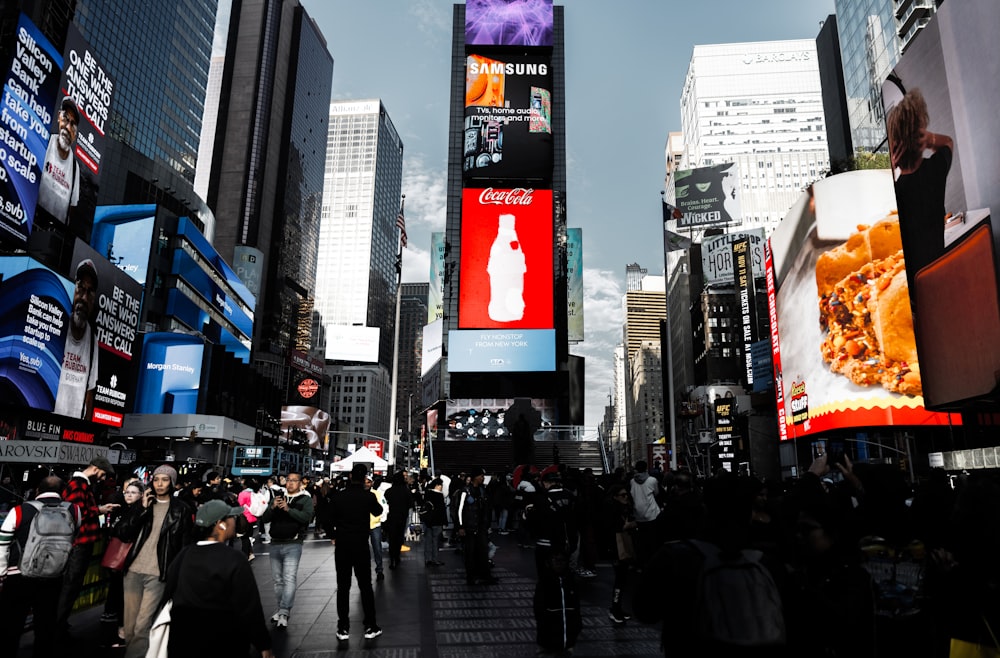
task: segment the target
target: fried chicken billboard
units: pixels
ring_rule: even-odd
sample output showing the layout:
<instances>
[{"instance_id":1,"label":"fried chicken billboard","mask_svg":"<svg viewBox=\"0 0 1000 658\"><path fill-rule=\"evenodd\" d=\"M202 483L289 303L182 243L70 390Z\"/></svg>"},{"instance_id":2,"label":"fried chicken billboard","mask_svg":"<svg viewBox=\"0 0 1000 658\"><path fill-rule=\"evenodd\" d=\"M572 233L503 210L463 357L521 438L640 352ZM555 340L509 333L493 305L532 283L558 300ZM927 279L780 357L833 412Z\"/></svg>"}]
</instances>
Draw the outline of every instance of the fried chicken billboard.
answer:
<instances>
[{"instance_id":1,"label":"fried chicken billboard","mask_svg":"<svg viewBox=\"0 0 1000 658\"><path fill-rule=\"evenodd\" d=\"M768 240L765 259L780 438L790 439L839 428L903 425L948 425L948 415L925 410L895 196L889 169L846 172L817 182L804 194Z\"/></svg>"}]
</instances>

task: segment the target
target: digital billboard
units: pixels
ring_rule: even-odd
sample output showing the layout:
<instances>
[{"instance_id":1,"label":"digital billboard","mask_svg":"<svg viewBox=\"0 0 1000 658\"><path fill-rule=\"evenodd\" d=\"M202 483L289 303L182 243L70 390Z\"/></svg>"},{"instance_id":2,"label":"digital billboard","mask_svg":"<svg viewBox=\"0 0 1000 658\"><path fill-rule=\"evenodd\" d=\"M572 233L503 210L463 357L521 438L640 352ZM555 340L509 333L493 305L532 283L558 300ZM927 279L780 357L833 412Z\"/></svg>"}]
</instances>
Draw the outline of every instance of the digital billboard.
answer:
<instances>
[{"instance_id":1,"label":"digital billboard","mask_svg":"<svg viewBox=\"0 0 1000 658\"><path fill-rule=\"evenodd\" d=\"M443 337L443 320L439 319L428 324L423 327L422 332L421 373L421 377L425 376L439 361L442 355Z\"/></svg>"},{"instance_id":2,"label":"digital billboard","mask_svg":"<svg viewBox=\"0 0 1000 658\"><path fill-rule=\"evenodd\" d=\"M1000 22L1000 5L991 0L972 0L960 3L944 3L911 44L881 88L902 242L915 325L916 344L926 406L942 410L962 409L988 400L996 410L1000 365L1000 279L995 239L999 233L995 214L1000 205L1000 127L995 117L1000 98L997 76L1000 51L995 28Z\"/></svg>"},{"instance_id":3,"label":"digital billboard","mask_svg":"<svg viewBox=\"0 0 1000 658\"><path fill-rule=\"evenodd\" d=\"M284 443L293 443L297 442L306 443L309 447L323 450L327 448L327 434L331 420L329 413L316 407L291 405L282 407L281 416L281 435Z\"/></svg>"},{"instance_id":4,"label":"digital billboard","mask_svg":"<svg viewBox=\"0 0 1000 658\"><path fill-rule=\"evenodd\" d=\"M120 426L124 414L132 410L131 366L139 316L140 299L138 285L80 241L72 257L73 282L26 257L0 258L0 385L10 403L113 426Z\"/></svg>"},{"instance_id":5,"label":"digital billboard","mask_svg":"<svg viewBox=\"0 0 1000 658\"><path fill-rule=\"evenodd\" d=\"M330 360L369 363L374 363L378 362L380 338L380 327L372 327L327 324L326 329L326 341L325 358Z\"/></svg>"},{"instance_id":6,"label":"digital billboard","mask_svg":"<svg viewBox=\"0 0 1000 658\"><path fill-rule=\"evenodd\" d=\"M452 330L448 332L448 372L534 372L555 370L555 331L550 329L537 330Z\"/></svg>"},{"instance_id":7,"label":"digital billboard","mask_svg":"<svg viewBox=\"0 0 1000 658\"><path fill-rule=\"evenodd\" d=\"M553 298L553 220L552 191L524 188L502 189L463 189L462 223L459 286L459 328L550 329L554 327Z\"/></svg>"},{"instance_id":8,"label":"digital billboard","mask_svg":"<svg viewBox=\"0 0 1000 658\"><path fill-rule=\"evenodd\" d=\"M145 334L139 369L135 407L135 412L139 414L197 414L206 344L202 337L181 333L159 332Z\"/></svg>"},{"instance_id":9,"label":"digital billboard","mask_svg":"<svg viewBox=\"0 0 1000 658\"><path fill-rule=\"evenodd\" d=\"M725 163L695 169L677 170L674 174L676 207L681 211L682 215L677 221L677 227L696 227L723 224L737 225L741 223L741 213L739 199L739 178L736 163Z\"/></svg>"},{"instance_id":10,"label":"digital billboard","mask_svg":"<svg viewBox=\"0 0 1000 658\"><path fill-rule=\"evenodd\" d=\"M584 341L584 305L582 229L576 228L568 228L566 245L567 261L567 311L568 341L572 343Z\"/></svg>"},{"instance_id":11,"label":"digital billboard","mask_svg":"<svg viewBox=\"0 0 1000 658\"><path fill-rule=\"evenodd\" d=\"M142 286L145 286L156 218L156 206L152 204L103 206L96 207L90 243L92 247L107 258Z\"/></svg>"},{"instance_id":12,"label":"digital billboard","mask_svg":"<svg viewBox=\"0 0 1000 658\"><path fill-rule=\"evenodd\" d=\"M704 238L701 244L702 271L705 285L732 285L734 274L734 265L733 254L731 245L735 242L744 239L748 239L750 246L750 263L752 267L752 274L754 278L763 278L765 274L764 261L764 252L765 232L763 228L735 232Z\"/></svg>"},{"instance_id":13,"label":"digital billboard","mask_svg":"<svg viewBox=\"0 0 1000 658\"><path fill-rule=\"evenodd\" d=\"M431 237L429 287L427 306L428 311L427 322L430 323L443 317L443 304L445 257L445 240L443 232L432 232Z\"/></svg>"},{"instance_id":14,"label":"digital billboard","mask_svg":"<svg viewBox=\"0 0 1000 658\"><path fill-rule=\"evenodd\" d=\"M552 46L553 26L553 0L467 0L465 4L465 45L538 46Z\"/></svg>"},{"instance_id":15,"label":"digital billboard","mask_svg":"<svg viewBox=\"0 0 1000 658\"><path fill-rule=\"evenodd\" d=\"M478 178L506 178L551 180L553 167L552 104L552 80L550 58L544 55L511 54L503 54L501 59L470 53L466 59L466 80L463 167L466 180Z\"/></svg>"},{"instance_id":16,"label":"digital billboard","mask_svg":"<svg viewBox=\"0 0 1000 658\"><path fill-rule=\"evenodd\" d=\"M916 352L900 236L900 219L896 216L891 174L887 169L847 172L818 181L796 203L770 237L764 249L776 394L781 439L791 439L839 428L898 425L959 424L961 419L925 410L920 379L923 369Z\"/></svg>"},{"instance_id":17,"label":"digital billboard","mask_svg":"<svg viewBox=\"0 0 1000 658\"><path fill-rule=\"evenodd\" d=\"M533 424L544 432L547 427L559 424L556 403L553 399L474 398L448 399L445 407L444 438L450 440L467 440L508 439L511 435L511 428L520 418L507 418L507 412L517 403L518 405L514 412L519 416L529 415ZM435 417L427 416L432 433L437 427L436 410ZM519 406L524 403L528 403L530 408Z\"/></svg>"},{"instance_id":18,"label":"digital billboard","mask_svg":"<svg viewBox=\"0 0 1000 658\"><path fill-rule=\"evenodd\" d=\"M0 241L23 246L32 231L50 138L49 127L57 116L54 110L63 60L55 48L26 16L21 14L18 19L16 41L4 82L2 111L0 115Z\"/></svg>"}]
</instances>

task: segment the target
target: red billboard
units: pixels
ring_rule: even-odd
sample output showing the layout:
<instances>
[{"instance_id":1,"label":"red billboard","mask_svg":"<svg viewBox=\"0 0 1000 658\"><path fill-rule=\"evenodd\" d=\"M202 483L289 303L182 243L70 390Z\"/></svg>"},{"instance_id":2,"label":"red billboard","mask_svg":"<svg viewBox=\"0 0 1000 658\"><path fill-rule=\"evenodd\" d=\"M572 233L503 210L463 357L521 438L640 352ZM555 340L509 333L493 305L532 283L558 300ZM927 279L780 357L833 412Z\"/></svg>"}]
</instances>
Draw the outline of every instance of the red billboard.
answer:
<instances>
[{"instance_id":1,"label":"red billboard","mask_svg":"<svg viewBox=\"0 0 1000 658\"><path fill-rule=\"evenodd\" d=\"M528 188L492 188L463 190L462 226L459 285L459 328L552 329L554 325L553 300L553 196L551 190L536 190Z\"/></svg>"}]
</instances>

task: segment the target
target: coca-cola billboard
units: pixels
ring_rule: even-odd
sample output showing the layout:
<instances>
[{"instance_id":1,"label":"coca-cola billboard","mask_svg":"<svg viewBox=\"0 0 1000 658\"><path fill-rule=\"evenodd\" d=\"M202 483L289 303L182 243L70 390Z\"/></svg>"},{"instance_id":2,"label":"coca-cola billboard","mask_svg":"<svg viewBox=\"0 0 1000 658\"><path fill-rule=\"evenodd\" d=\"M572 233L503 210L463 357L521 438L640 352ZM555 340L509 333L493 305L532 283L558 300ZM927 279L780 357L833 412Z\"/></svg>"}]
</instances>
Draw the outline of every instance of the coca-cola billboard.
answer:
<instances>
[{"instance_id":1,"label":"coca-cola billboard","mask_svg":"<svg viewBox=\"0 0 1000 658\"><path fill-rule=\"evenodd\" d=\"M527 188L491 188L465 189L463 193L462 227L459 286L459 328L553 329L553 198L551 190L538 190Z\"/></svg>"},{"instance_id":2,"label":"coca-cola billboard","mask_svg":"<svg viewBox=\"0 0 1000 658\"><path fill-rule=\"evenodd\" d=\"M547 55L504 54L489 57L470 53L466 60L466 85L463 166L466 185L477 186L483 184L476 179L518 179L551 182L553 168L552 87L551 60Z\"/></svg>"}]
</instances>

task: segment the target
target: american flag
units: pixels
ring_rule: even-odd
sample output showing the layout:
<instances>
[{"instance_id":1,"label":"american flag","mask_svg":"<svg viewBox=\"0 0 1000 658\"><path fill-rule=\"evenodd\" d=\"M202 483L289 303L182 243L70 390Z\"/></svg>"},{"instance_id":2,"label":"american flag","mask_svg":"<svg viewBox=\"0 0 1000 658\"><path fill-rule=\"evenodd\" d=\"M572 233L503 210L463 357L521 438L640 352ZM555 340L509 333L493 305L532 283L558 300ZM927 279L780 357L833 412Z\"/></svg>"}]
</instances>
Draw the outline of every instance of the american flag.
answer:
<instances>
[{"instance_id":1,"label":"american flag","mask_svg":"<svg viewBox=\"0 0 1000 658\"><path fill-rule=\"evenodd\" d=\"M407 235L405 226L404 207L405 201L402 201L396 221L396 226L400 231L400 242L402 247L407 247Z\"/></svg>"}]
</instances>

